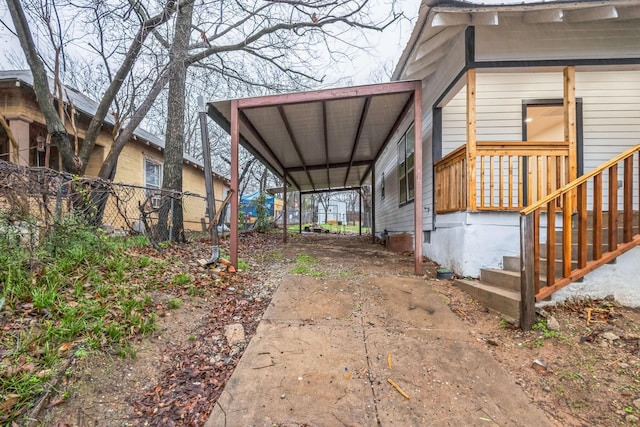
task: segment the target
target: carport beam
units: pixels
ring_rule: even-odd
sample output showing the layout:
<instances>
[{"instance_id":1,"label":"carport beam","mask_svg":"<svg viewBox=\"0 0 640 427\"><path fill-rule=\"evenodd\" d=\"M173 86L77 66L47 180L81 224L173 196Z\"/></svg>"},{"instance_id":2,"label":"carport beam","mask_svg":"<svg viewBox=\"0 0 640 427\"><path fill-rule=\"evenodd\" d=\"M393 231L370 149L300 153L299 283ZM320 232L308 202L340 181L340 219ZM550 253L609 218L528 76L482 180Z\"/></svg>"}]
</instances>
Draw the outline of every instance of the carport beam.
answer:
<instances>
[{"instance_id":1,"label":"carport beam","mask_svg":"<svg viewBox=\"0 0 640 427\"><path fill-rule=\"evenodd\" d=\"M415 136L414 159L414 166L415 170L414 177L414 217L415 221L414 225L415 265L415 275L423 275L422 254L422 212L423 208L422 167L422 147L423 143L422 132L422 81L415 82L414 111L414 132Z\"/></svg>"},{"instance_id":2,"label":"carport beam","mask_svg":"<svg viewBox=\"0 0 640 427\"><path fill-rule=\"evenodd\" d=\"M233 192L231 199L230 238L230 262L236 269L238 266L238 202L239 193L238 164L239 138L239 120L238 101L234 99L231 103L231 124L230 128L231 140L231 189Z\"/></svg>"}]
</instances>

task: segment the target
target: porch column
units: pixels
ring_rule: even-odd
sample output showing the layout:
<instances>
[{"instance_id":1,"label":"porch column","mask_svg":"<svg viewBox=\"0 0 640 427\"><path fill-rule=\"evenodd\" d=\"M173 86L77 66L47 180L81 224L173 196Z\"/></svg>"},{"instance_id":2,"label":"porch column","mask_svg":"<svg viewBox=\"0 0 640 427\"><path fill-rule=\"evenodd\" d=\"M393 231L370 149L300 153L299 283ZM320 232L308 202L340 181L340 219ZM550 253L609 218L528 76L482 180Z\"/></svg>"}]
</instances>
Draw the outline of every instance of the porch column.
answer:
<instances>
[{"instance_id":1,"label":"porch column","mask_svg":"<svg viewBox=\"0 0 640 427\"><path fill-rule=\"evenodd\" d=\"M284 228L283 241L285 243L287 243L287 187L287 175L286 170L283 175L283 230Z\"/></svg>"},{"instance_id":2,"label":"porch column","mask_svg":"<svg viewBox=\"0 0 640 427\"><path fill-rule=\"evenodd\" d=\"M230 239L230 262L234 267L238 268L238 223L239 203L238 205L239 193L238 160L239 140L238 101L234 99L231 103L230 132L231 136L231 190L233 193L231 198Z\"/></svg>"},{"instance_id":3,"label":"porch column","mask_svg":"<svg viewBox=\"0 0 640 427\"><path fill-rule=\"evenodd\" d=\"M476 130L476 69L471 68L467 72L466 112L467 126L466 157L467 169L468 191L468 199L467 208L472 211L475 211L477 207L476 200L476 141L477 137Z\"/></svg>"},{"instance_id":4,"label":"porch column","mask_svg":"<svg viewBox=\"0 0 640 427\"><path fill-rule=\"evenodd\" d=\"M9 161L15 161L16 155L18 159L17 165L25 166L29 165L29 157L30 152L29 149L30 131L29 127L31 122L33 121L21 115L20 117L6 117L9 122L9 126L14 138L18 145L17 153L13 144L9 144Z\"/></svg>"},{"instance_id":5,"label":"porch column","mask_svg":"<svg viewBox=\"0 0 640 427\"><path fill-rule=\"evenodd\" d=\"M422 81L415 82L414 99L414 138L415 142L414 147L414 221L415 271L416 275L423 275L422 254L422 247L423 223L422 219L423 201L422 199L423 195L422 180L423 176L422 163L422 146L423 142L422 133Z\"/></svg>"},{"instance_id":6,"label":"porch column","mask_svg":"<svg viewBox=\"0 0 640 427\"><path fill-rule=\"evenodd\" d=\"M577 178L577 154L576 107L575 84L575 66L569 66L563 69L563 88L564 94L563 98L564 120L564 139L568 146L568 163L569 161L568 170L569 174L568 179L570 183ZM577 206L577 193L572 190L572 206Z\"/></svg>"},{"instance_id":7,"label":"porch column","mask_svg":"<svg viewBox=\"0 0 640 427\"><path fill-rule=\"evenodd\" d=\"M375 182L376 177L375 172L375 160L371 167L372 180L371 191L371 227L372 239L372 243L375 243L375 186Z\"/></svg>"}]
</instances>

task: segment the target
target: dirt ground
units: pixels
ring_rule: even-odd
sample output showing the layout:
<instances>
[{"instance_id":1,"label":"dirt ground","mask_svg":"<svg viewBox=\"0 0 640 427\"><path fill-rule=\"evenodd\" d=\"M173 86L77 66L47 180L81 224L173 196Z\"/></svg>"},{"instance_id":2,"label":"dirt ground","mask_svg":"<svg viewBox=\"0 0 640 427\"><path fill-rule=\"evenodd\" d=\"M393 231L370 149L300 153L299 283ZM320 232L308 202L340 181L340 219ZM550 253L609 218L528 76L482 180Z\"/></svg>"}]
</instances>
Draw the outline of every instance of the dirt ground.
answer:
<instances>
[{"instance_id":1,"label":"dirt ground","mask_svg":"<svg viewBox=\"0 0 640 427\"><path fill-rule=\"evenodd\" d=\"M178 295L184 302L180 309L160 311L157 332L136 344L136 357L124 359L99 353L90 353L71 362L39 419L41 425L62 427L80 426L147 425L152 426L203 425L243 352L245 344L228 345L224 335L224 325L241 323L250 338L282 277L296 267L296 257L303 253L317 259L320 273L332 272L348 281L357 281L358 275L406 276L411 274L413 262L412 254L391 254L378 245L372 245L369 237L321 235L294 236L288 246L277 243L279 236L248 238L241 243L241 256L252 268L239 274L244 280L224 282L207 289L206 293L198 296ZM472 343L492 354L529 397L559 426L597 426L634 425L640 422L640 311L622 307L612 300L573 300L561 307L545 307L535 331L523 332L513 327L472 300L449 281L435 280L435 264L425 260L425 283L433 288L455 313L463 319L470 335L476 338ZM207 244L193 242L185 251L185 258L195 253L207 253ZM153 296L160 303L176 296L166 291ZM545 316L551 325L557 321L557 327L548 328ZM192 262L192 269L200 268Z\"/></svg>"}]
</instances>

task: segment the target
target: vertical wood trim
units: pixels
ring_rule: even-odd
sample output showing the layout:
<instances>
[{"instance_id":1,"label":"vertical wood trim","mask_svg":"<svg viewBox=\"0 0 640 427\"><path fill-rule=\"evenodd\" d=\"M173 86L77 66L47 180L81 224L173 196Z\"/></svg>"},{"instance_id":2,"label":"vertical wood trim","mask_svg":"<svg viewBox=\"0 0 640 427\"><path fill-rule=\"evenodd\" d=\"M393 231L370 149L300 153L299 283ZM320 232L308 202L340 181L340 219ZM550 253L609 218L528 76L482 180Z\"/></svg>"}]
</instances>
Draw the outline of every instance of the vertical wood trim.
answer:
<instances>
[{"instance_id":1,"label":"vertical wood trim","mask_svg":"<svg viewBox=\"0 0 640 427\"><path fill-rule=\"evenodd\" d=\"M498 166L500 173L498 174L500 182L499 181L498 188L498 200L501 208L505 207L504 206L504 170L503 172L504 166L504 161L502 157L503 156L498 156Z\"/></svg>"},{"instance_id":2,"label":"vertical wood trim","mask_svg":"<svg viewBox=\"0 0 640 427\"><path fill-rule=\"evenodd\" d=\"M483 207L485 206L485 156L479 156L479 161L480 195L480 206Z\"/></svg>"},{"instance_id":3,"label":"vertical wood trim","mask_svg":"<svg viewBox=\"0 0 640 427\"><path fill-rule=\"evenodd\" d=\"M602 244L603 246L602 236L603 231L602 229L603 223L602 200L603 196L602 179L602 174L598 174L594 176L593 201L593 254L592 258L595 260L602 258Z\"/></svg>"},{"instance_id":4,"label":"vertical wood trim","mask_svg":"<svg viewBox=\"0 0 640 427\"><path fill-rule=\"evenodd\" d=\"M487 156L489 161L488 162L488 167L490 176L489 178L490 182L489 191L489 200L487 206L491 207L494 206L494 186L495 188L494 179L494 156L489 155L491 156ZM481 201L480 205L484 207L485 205L484 201Z\"/></svg>"},{"instance_id":5,"label":"vertical wood trim","mask_svg":"<svg viewBox=\"0 0 640 427\"><path fill-rule=\"evenodd\" d=\"M551 201L547 206L547 252L546 256L547 260L547 285L551 285L555 279L556 241L555 219L556 215L556 201Z\"/></svg>"},{"instance_id":6,"label":"vertical wood trim","mask_svg":"<svg viewBox=\"0 0 640 427\"><path fill-rule=\"evenodd\" d=\"M476 69L472 68L467 71L467 86L466 107L467 129L467 160L468 180L469 184L468 191L468 209L474 212L477 208L476 197L476 141L477 137L476 120Z\"/></svg>"},{"instance_id":7,"label":"vertical wood trim","mask_svg":"<svg viewBox=\"0 0 640 427\"><path fill-rule=\"evenodd\" d=\"M423 206L423 187L422 183L423 179L423 167L422 151L423 145L422 122L422 81L415 82L414 101L414 202L414 235L415 247L414 251L415 257L415 275L423 275L422 252L422 238L423 220L422 216Z\"/></svg>"},{"instance_id":8,"label":"vertical wood trim","mask_svg":"<svg viewBox=\"0 0 640 427\"><path fill-rule=\"evenodd\" d=\"M540 289L540 235L539 237L540 229L540 211L539 209L533 212L534 229L533 230L533 252L534 266L533 270L534 278L534 294L538 293Z\"/></svg>"},{"instance_id":9,"label":"vertical wood trim","mask_svg":"<svg viewBox=\"0 0 640 427\"><path fill-rule=\"evenodd\" d=\"M231 198L230 219L230 262L234 267L238 268L238 233L239 193L238 159L239 141L239 117L238 104L237 100L232 100L231 103L230 131L231 135L231 163L230 167L231 179L231 190L234 192Z\"/></svg>"},{"instance_id":10,"label":"vertical wood trim","mask_svg":"<svg viewBox=\"0 0 640 427\"><path fill-rule=\"evenodd\" d=\"M510 156L507 157L508 161L508 180L509 178L508 187L508 207L513 207L513 158Z\"/></svg>"},{"instance_id":11,"label":"vertical wood trim","mask_svg":"<svg viewBox=\"0 0 640 427\"><path fill-rule=\"evenodd\" d=\"M534 214L520 217L521 275L521 290L520 313L520 327L526 331L530 330L535 322L535 302L534 279L534 231L535 227L534 222Z\"/></svg>"},{"instance_id":12,"label":"vertical wood trim","mask_svg":"<svg viewBox=\"0 0 640 427\"><path fill-rule=\"evenodd\" d=\"M587 261L587 183L579 184L577 191L577 198L578 206L577 204L578 216L578 251L577 255L578 263L577 268L585 268Z\"/></svg>"},{"instance_id":13,"label":"vertical wood trim","mask_svg":"<svg viewBox=\"0 0 640 427\"><path fill-rule=\"evenodd\" d=\"M627 242L631 241L633 233L633 155L624 159L624 213L623 222L624 220L623 229L623 242Z\"/></svg>"},{"instance_id":14,"label":"vertical wood trim","mask_svg":"<svg viewBox=\"0 0 640 427\"><path fill-rule=\"evenodd\" d=\"M618 213L618 165L616 164L609 167L609 186L608 203L609 207L608 211L608 251L614 251L618 246L617 237Z\"/></svg>"},{"instance_id":15,"label":"vertical wood trim","mask_svg":"<svg viewBox=\"0 0 640 427\"><path fill-rule=\"evenodd\" d=\"M564 134L565 140L568 144L569 153L568 157L569 167L569 183L577 178L577 142L576 119L575 73L575 66L569 66L563 69L564 94L563 98L564 116ZM572 197L575 201L576 194L574 190Z\"/></svg>"},{"instance_id":16,"label":"vertical wood trim","mask_svg":"<svg viewBox=\"0 0 640 427\"><path fill-rule=\"evenodd\" d=\"M562 256L563 264L562 277L568 277L571 272L571 268L572 230L572 202L571 204L572 197L571 192L563 194L563 210L562 233L563 238L562 244L563 258Z\"/></svg>"}]
</instances>

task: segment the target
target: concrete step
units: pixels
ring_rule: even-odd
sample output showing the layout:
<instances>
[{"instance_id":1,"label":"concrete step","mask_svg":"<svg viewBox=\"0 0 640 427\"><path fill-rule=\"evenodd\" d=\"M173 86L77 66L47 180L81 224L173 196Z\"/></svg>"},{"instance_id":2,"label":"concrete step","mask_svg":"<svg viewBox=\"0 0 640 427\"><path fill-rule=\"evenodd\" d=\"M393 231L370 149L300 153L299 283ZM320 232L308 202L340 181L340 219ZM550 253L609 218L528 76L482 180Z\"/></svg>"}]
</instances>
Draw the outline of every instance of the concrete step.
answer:
<instances>
[{"instance_id":1,"label":"concrete step","mask_svg":"<svg viewBox=\"0 0 640 427\"><path fill-rule=\"evenodd\" d=\"M517 272L521 272L520 257L518 256L504 256L503 259L503 269L507 271Z\"/></svg>"},{"instance_id":2,"label":"concrete step","mask_svg":"<svg viewBox=\"0 0 640 427\"><path fill-rule=\"evenodd\" d=\"M495 269L481 269L480 274L480 281L486 284L507 290L520 293L520 276L519 272Z\"/></svg>"},{"instance_id":3,"label":"concrete step","mask_svg":"<svg viewBox=\"0 0 640 427\"><path fill-rule=\"evenodd\" d=\"M503 315L511 322L517 323L520 317L520 296L519 292L515 292L487 284L476 280L456 279L454 284L471 296L474 299L490 309Z\"/></svg>"},{"instance_id":4,"label":"concrete step","mask_svg":"<svg viewBox=\"0 0 640 427\"><path fill-rule=\"evenodd\" d=\"M577 260L578 252L578 244L574 241L571 246L571 253L572 259ZM556 259L561 258L563 248L562 243L556 242L555 247L556 255ZM593 243L587 243L587 259L592 261L593 257ZM542 243L540 246L540 251L541 255L546 257L547 245ZM603 253L608 251L608 242L603 242L602 249Z\"/></svg>"}]
</instances>

